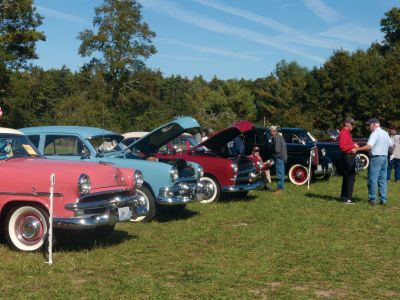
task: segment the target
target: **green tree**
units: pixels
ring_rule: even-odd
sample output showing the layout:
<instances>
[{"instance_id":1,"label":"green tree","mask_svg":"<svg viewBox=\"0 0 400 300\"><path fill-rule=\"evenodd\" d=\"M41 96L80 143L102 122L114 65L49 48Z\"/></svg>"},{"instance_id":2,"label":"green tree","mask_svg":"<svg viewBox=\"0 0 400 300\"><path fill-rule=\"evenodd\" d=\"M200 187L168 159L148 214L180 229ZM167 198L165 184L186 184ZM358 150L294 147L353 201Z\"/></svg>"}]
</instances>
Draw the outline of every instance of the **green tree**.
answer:
<instances>
[{"instance_id":1,"label":"green tree","mask_svg":"<svg viewBox=\"0 0 400 300\"><path fill-rule=\"evenodd\" d=\"M35 43L38 41L45 41L44 33L36 31L36 28L42 24L42 17L36 12L36 8L32 4L32 0L0 0L0 61L8 67L15 68L24 67L29 59L33 59L37 58Z\"/></svg>"},{"instance_id":2,"label":"green tree","mask_svg":"<svg viewBox=\"0 0 400 300\"><path fill-rule=\"evenodd\" d=\"M93 56L91 64L96 66L100 66L103 71L106 81L111 85L112 95L112 101L117 102L120 94L126 84L129 85L129 75L133 72L144 69L145 65L142 59L146 59L157 51L150 40L155 37L155 33L149 29L148 24L142 21L141 6L136 0L104 0L103 4L95 9L95 15L93 22L96 32L89 29L80 32L78 37L81 41L81 45L79 49L79 54L83 56ZM96 54L99 53L100 57Z\"/></svg>"},{"instance_id":3,"label":"green tree","mask_svg":"<svg viewBox=\"0 0 400 300\"><path fill-rule=\"evenodd\" d=\"M400 42L400 8L394 6L392 9L385 13L385 18L381 19L380 26L381 24L381 31L385 34L382 49L386 52L391 49L397 47Z\"/></svg>"}]
</instances>

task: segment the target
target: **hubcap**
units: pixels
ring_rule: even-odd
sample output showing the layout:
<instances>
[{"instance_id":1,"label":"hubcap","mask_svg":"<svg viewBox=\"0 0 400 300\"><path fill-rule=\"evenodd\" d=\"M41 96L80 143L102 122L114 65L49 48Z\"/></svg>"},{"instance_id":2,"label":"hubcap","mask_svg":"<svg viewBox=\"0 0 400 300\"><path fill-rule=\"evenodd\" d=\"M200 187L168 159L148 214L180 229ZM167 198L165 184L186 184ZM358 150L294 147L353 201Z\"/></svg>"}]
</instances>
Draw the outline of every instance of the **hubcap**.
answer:
<instances>
[{"instance_id":1,"label":"hubcap","mask_svg":"<svg viewBox=\"0 0 400 300\"><path fill-rule=\"evenodd\" d=\"M40 219L35 216L29 215L25 216L22 216L18 222L16 228L16 236L17 234L19 240L24 243L27 244L32 244L36 242L38 240L42 238L43 234L43 227Z\"/></svg>"},{"instance_id":2,"label":"hubcap","mask_svg":"<svg viewBox=\"0 0 400 300\"><path fill-rule=\"evenodd\" d=\"M306 177L306 172L301 168L296 168L294 171L294 179L297 181L301 182L305 180L307 176Z\"/></svg>"},{"instance_id":3,"label":"hubcap","mask_svg":"<svg viewBox=\"0 0 400 300\"><path fill-rule=\"evenodd\" d=\"M210 198L214 195L215 191L215 188L213 184L212 183L208 183L204 185L203 190L203 195L205 200Z\"/></svg>"}]
</instances>

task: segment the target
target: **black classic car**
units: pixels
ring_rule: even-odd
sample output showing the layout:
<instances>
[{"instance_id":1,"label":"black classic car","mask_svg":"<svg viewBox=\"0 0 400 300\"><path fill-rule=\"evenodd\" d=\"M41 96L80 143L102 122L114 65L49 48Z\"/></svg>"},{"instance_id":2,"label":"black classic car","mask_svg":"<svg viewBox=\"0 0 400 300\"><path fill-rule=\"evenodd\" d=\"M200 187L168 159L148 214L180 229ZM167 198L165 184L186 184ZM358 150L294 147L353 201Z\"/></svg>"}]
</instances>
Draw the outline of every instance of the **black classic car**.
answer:
<instances>
[{"instance_id":1,"label":"black classic car","mask_svg":"<svg viewBox=\"0 0 400 300\"><path fill-rule=\"evenodd\" d=\"M309 175L309 170L311 167L311 178L328 178L332 174L333 168L332 162L326 154L325 149L317 147L317 141L309 132L304 129L298 128L280 128L279 131L285 139L287 145L288 157L286 168L289 180L296 185L302 185L307 182ZM260 149L260 154L264 161L272 158L272 146L270 142L271 135L270 137L269 127L263 127L257 126L253 130L246 133L244 139L246 154L250 154L253 147L257 145Z\"/></svg>"},{"instance_id":2,"label":"black classic car","mask_svg":"<svg viewBox=\"0 0 400 300\"><path fill-rule=\"evenodd\" d=\"M328 130L322 133L319 139L318 138L317 146L326 150L326 153L332 161L338 173L342 173L341 158L342 160L342 153L340 150L338 143L339 130L335 129L331 129L333 130ZM369 151L360 152L356 155L359 157L361 164L361 169L367 169L369 165ZM353 138L353 141L361 147L368 143L368 138Z\"/></svg>"}]
</instances>

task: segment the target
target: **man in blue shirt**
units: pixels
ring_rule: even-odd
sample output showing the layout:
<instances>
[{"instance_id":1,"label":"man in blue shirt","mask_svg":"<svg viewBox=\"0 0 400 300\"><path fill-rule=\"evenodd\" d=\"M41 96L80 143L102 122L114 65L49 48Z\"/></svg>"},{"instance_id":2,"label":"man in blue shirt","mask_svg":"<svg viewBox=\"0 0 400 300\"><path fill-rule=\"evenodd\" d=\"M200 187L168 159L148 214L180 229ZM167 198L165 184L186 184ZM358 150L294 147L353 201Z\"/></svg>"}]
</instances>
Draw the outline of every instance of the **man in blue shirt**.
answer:
<instances>
[{"instance_id":1,"label":"man in blue shirt","mask_svg":"<svg viewBox=\"0 0 400 300\"><path fill-rule=\"evenodd\" d=\"M379 186L379 190L380 204L385 205L387 204L387 158L389 151L394 146L387 132L381 129L379 119L373 118L366 122L371 134L366 145L360 148L354 149L354 152L367 151L371 151L371 157L368 172L368 200L370 204L375 205L376 203L376 198L377 186Z\"/></svg>"}]
</instances>

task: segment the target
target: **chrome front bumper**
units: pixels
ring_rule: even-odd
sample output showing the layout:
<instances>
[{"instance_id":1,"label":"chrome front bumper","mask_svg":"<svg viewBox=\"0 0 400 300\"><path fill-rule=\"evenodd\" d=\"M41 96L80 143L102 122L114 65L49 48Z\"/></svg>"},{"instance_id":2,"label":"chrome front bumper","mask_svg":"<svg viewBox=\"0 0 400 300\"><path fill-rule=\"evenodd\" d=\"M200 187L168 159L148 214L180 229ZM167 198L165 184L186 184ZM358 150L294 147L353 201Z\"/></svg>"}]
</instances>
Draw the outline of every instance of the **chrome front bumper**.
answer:
<instances>
[{"instance_id":1,"label":"chrome front bumper","mask_svg":"<svg viewBox=\"0 0 400 300\"><path fill-rule=\"evenodd\" d=\"M263 186L263 182L262 184L261 180L257 180L256 182L244 184L237 185L227 186L222 187L222 191L225 192L240 192L247 191L251 190L256 189Z\"/></svg>"},{"instance_id":2,"label":"chrome front bumper","mask_svg":"<svg viewBox=\"0 0 400 300\"><path fill-rule=\"evenodd\" d=\"M319 164L314 170L314 175L319 175L330 174L332 173L334 169L333 167L333 163L329 163L325 165L323 165Z\"/></svg>"},{"instance_id":3,"label":"chrome front bumper","mask_svg":"<svg viewBox=\"0 0 400 300\"><path fill-rule=\"evenodd\" d=\"M194 183L184 182L180 182L170 188L168 187L164 187L160 189L159 194L157 198L157 203L161 205L176 205L185 204L189 202L199 201L202 200L202 196L203 184L198 182Z\"/></svg>"},{"instance_id":4,"label":"chrome front bumper","mask_svg":"<svg viewBox=\"0 0 400 300\"><path fill-rule=\"evenodd\" d=\"M126 221L132 218L136 218L141 216L145 216L149 213L145 205L144 196L134 195L132 196L115 196L110 200L106 200L78 203L70 203L65 205L65 209L75 212L75 217L57 218L58 217L53 218L53 224L55 228L66 229L90 229L106 225L113 225L118 222L122 221Z\"/></svg>"}]
</instances>

